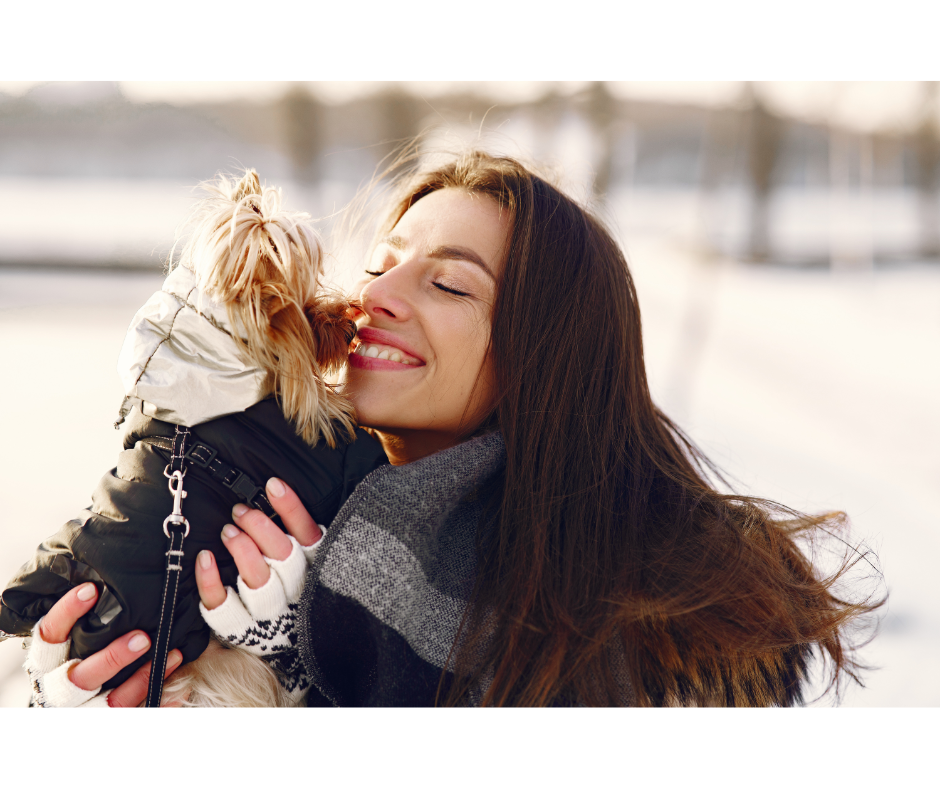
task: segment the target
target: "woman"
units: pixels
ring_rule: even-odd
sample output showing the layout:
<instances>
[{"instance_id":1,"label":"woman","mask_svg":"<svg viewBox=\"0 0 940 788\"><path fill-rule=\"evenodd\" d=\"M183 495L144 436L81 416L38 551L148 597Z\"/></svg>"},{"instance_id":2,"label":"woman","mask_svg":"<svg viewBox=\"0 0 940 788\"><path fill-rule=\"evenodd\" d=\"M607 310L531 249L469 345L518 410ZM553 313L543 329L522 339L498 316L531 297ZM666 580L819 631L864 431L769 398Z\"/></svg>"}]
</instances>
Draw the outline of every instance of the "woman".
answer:
<instances>
[{"instance_id":1,"label":"woman","mask_svg":"<svg viewBox=\"0 0 940 788\"><path fill-rule=\"evenodd\" d=\"M708 478L716 469L652 402L645 373L636 293L622 251L593 216L514 160L474 153L403 182L359 289L359 339L351 356L347 385L362 424L373 428L392 464L368 476L336 518L308 574L297 625L300 661L313 682L310 703L394 704L787 705L803 702L809 659L821 655L837 693L844 676L861 682L848 631L882 602L848 603L833 594L833 585L862 555L855 550L833 577L822 579L795 541L841 525L842 514L807 516L768 501L719 492ZM238 513L226 542L249 589L268 583L268 561L284 559L290 543L259 511ZM303 546L317 542L319 531L286 489L278 500L287 528ZM205 608L216 609L226 597L210 559L197 576Z\"/></svg>"}]
</instances>

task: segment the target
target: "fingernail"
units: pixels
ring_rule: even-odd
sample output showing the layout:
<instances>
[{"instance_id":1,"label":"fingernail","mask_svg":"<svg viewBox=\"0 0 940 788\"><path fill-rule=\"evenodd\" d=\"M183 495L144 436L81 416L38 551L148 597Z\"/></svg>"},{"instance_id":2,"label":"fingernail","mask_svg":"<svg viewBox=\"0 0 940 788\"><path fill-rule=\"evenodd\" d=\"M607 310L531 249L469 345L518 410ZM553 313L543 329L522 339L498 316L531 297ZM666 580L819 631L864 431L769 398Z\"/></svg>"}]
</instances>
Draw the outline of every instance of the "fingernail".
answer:
<instances>
[{"instance_id":1,"label":"fingernail","mask_svg":"<svg viewBox=\"0 0 940 788\"><path fill-rule=\"evenodd\" d=\"M233 508L233 514L235 517L239 517L247 511L248 511L248 507L242 503L237 503Z\"/></svg>"},{"instance_id":2,"label":"fingernail","mask_svg":"<svg viewBox=\"0 0 940 788\"><path fill-rule=\"evenodd\" d=\"M182 660L182 655L179 651L175 650L168 655L167 668L173 668L177 666Z\"/></svg>"},{"instance_id":3,"label":"fingernail","mask_svg":"<svg viewBox=\"0 0 940 788\"><path fill-rule=\"evenodd\" d=\"M272 478L268 480L266 487L268 492L271 497L278 498L284 495L286 491L284 484L278 478Z\"/></svg>"},{"instance_id":4,"label":"fingernail","mask_svg":"<svg viewBox=\"0 0 940 788\"><path fill-rule=\"evenodd\" d=\"M198 558L199 564L201 568L206 569L210 568L212 563L212 557L211 552L207 550L203 550L198 554Z\"/></svg>"},{"instance_id":5,"label":"fingernail","mask_svg":"<svg viewBox=\"0 0 940 788\"><path fill-rule=\"evenodd\" d=\"M87 601L91 599L95 596L96 590L94 584L89 583L82 586L77 593L77 598L81 601Z\"/></svg>"},{"instance_id":6,"label":"fingernail","mask_svg":"<svg viewBox=\"0 0 940 788\"><path fill-rule=\"evenodd\" d=\"M240 530L231 524L228 524L223 527L222 534L224 538L234 538L240 534Z\"/></svg>"},{"instance_id":7,"label":"fingernail","mask_svg":"<svg viewBox=\"0 0 940 788\"><path fill-rule=\"evenodd\" d=\"M146 635L138 634L133 637L128 643L129 650L133 652L138 652L146 650L149 646L149 640Z\"/></svg>"}]
</instances>

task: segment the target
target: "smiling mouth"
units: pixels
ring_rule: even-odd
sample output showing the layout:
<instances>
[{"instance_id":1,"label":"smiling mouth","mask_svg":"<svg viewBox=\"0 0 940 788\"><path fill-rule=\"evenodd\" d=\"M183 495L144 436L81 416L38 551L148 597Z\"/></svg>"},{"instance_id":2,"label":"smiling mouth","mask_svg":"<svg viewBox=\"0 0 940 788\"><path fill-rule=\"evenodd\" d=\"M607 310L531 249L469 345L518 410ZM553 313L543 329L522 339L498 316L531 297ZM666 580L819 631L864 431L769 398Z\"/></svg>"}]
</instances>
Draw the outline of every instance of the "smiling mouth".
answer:
<instances>
[{"instance_id":1,"label":"smiling mouth","mask_svg":"<svg viewBox=\"0 0 940 788\"><path fill-rule=\"evenodd\" d=\"M377 343L369 343L360 341L357 347L354 349L353 354L363 357L390 361L410 366L421 366L422 362L417 359L406 354L399 349L394 347Z\"/></svg>"}]
</instances>

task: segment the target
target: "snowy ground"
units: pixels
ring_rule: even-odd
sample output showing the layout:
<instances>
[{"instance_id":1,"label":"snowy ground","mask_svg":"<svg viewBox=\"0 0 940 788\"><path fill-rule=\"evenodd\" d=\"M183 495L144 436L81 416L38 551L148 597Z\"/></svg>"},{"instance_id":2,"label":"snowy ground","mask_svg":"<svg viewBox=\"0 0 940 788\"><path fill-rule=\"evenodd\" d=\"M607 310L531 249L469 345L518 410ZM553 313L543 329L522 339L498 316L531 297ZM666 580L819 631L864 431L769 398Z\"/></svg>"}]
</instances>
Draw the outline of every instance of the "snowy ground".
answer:
<instances>
[{"instance_id":1,"label":"snowy ground","mask_svg":"<svg viewBox=\"0 0 940 788\"><path fill-rule=\"evenodd\" d=\"M940 583L934 574L940 546L940 416L940 267L923 264L857 273L756 268L728 261L706 261L660 234L633 229L625 234L643 311L648 365L654 397L750 493L770 497L804 510L844 509L853 518L853 536L865 540L878 551L891 596L880 636L863 654L883 669L870 675L867 689L848 692L844 706L940 706L940 677L934 669L940 644ZM6 494L0 522L0 580L9 577L41 540L88 503L98 477L115 463L121 435L111 428L122 394L114 366L126 325L140 304L160 285L161 276L147 273L61 272L0 268L0 411L7 417L0 468ZM0 706L24 706L28 696L18 641L0 643ZM175 223L186 203L173 186L175 204L165 215Z\"/></svg>"}]
</instances>

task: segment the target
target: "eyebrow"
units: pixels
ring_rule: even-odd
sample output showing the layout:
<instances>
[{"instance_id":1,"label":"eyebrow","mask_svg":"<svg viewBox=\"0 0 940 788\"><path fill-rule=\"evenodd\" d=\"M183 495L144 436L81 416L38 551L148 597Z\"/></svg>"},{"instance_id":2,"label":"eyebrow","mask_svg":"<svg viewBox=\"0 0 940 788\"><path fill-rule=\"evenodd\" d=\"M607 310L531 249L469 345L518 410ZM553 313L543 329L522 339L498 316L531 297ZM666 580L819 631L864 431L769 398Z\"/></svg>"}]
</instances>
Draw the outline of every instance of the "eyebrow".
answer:
<instances>
[{"instance_id":1,"label":"eyebrow","mask_svg":"<svg viewBox=\"0 0 940 788\"><path fill-rule=\"evenodd\" d=\"M443 245L432 249L426 254L431 259L450 259L466 261L480 267L489 277L495 281L495 276L483 259L475 252L467 247ZM403 238L397 235L390 235L379 241L399 250L403 250L406 244Z\"/></svg>"}]
</instances>

